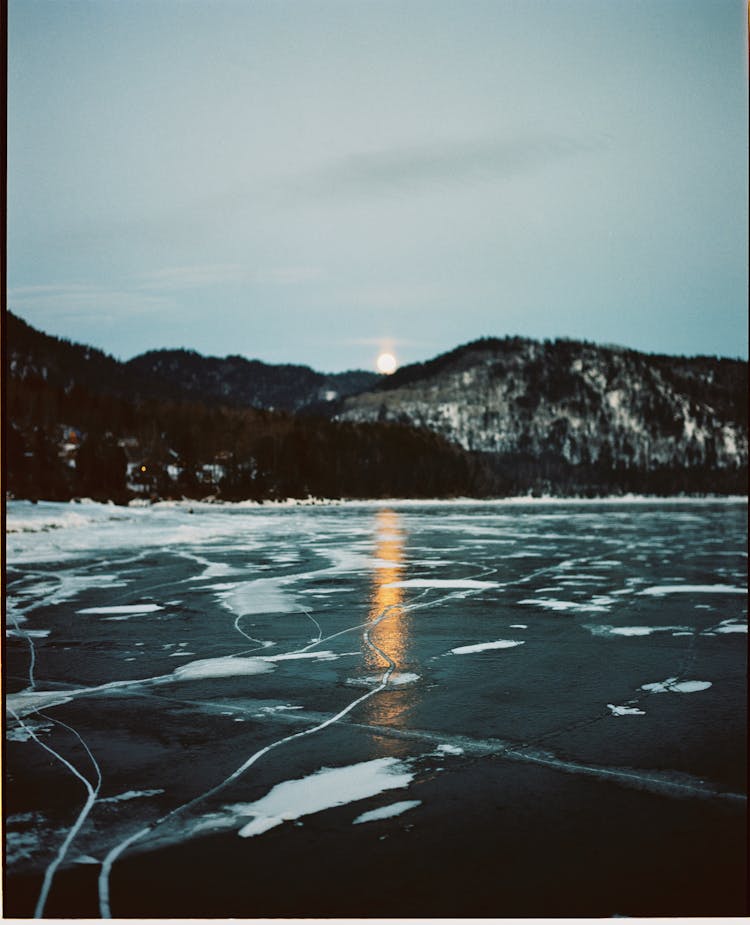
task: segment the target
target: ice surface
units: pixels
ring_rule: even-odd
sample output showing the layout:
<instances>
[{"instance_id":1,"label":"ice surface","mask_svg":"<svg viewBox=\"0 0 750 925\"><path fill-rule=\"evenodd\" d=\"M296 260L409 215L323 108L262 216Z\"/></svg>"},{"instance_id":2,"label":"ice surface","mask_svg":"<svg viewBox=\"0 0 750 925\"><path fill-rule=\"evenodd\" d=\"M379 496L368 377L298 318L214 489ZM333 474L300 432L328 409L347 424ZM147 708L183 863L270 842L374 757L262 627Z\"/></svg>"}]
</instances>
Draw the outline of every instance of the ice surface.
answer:
<instances>
[{"instance_id":1,"label":"ice surface","mask_svg":"<svg viewBox=\"0 0 750 925\"><path fill-rule=\"evenodd\" d=\"M337 768L323 768L308 777L285 781L274 786L265 797L253 803L235 805L229 809L239 816L253 816L253 820L241 828L238 834L242 837L252 837L263 833L285 821L292 820L330 808L343 805L373 796L387 790L407 787L414 777L407 764L397 759L386 757Z\"/></svg>"},{"instance_id":2,"label":"ice surface","mask_svg":"<svg viewBox=\"0 0 750 925\"><path fill-rule=\"evenodd\" d=\"M453 745L449 744L441 744L436 747L436 752L441 754L460 755L464 754L464 749L458 746Z\"/></svg>"},{"instance_id":3,"label":"ice surface","mask_svg":"<svg viewBox=\"0 0 750 925\"><path fill-rule=\"evenodd\" d=\"M565 601L547 598L536 598L534 599L524 599L518 602L524 605L535 605L550 610L560 612L566 612L570 611L579 612L609 612L610 607L599 604L595 604L583 602Z\"/></svg>"},{"instance_id":4,"label":"ice surface","mask_svg":"<svg viewBox=\"0 0 750 925\"><path fill-rule=\"evenodd\" d=\"M389 676L388 683L390 687L407 685L417 681L421 677L418 674L409 672L394 672ZM346 683L351 686L362 687L375 687L381 684L383 680L383 674L378 674L354 678L348 678Z\"/></svg>"},{"instance_id":5,"label":"ice surface","mask_svg":"<svg viewBox=\"0 0 750 925\"><path fill-rule=\"evenodd\" d=\"M609 625L586 625L585 627L594 635L600 636L611 635L630 637L648 636L660 632L689 632L687 627L683 626L636 626L616 627Z\"/></svg>"},{"instance_id":6,"label":"ice surface","mask_svg":"<svg viewBox=\"0 0 750 925\"><path fill-rule=\"evenodd\" d=\"M134 605L108 606L87 608L76 611L80 614L122 614L135 615L155 612L165 609L161 606L156 604L138 604Z\"/></svg>"},{"instance_id":7,"label":"ice surface","mask_svg":"<svg viewBox=\"0 0 750 925\"><path fill-rule=\"evenodd\" d=\"M12 629L6 629L6 637L35 638L45 638L50 635L51 629L26 629L22 630Z\"/></svg>"},{"instance_id":8,"label":"ice surface","mask_svg":"<svg viewBox=\"0 0 750 925\"><path fill-rule=\"evenodd\" d=\"M611 704L607 704L613 715L617 716L630 715L645 715L645 712L635 707L630 707L625 705L619 706Z\"/></svg>"},{"instance_id":9,"label":"ice surface","mask_svg":"<svg viewBox=\"0 0 750 925\"><path fill-rule=\"evenodd\" d=\"M390 818L396 817L417 806L421 805L422 800L413 800L409 801L402 801L385 806L362 814L355 818L352 824L360 824Z\"/></svg>"},{"instance_id":10,"label":"ice surface","mask_svg":"<svg viewBox=\"0 0 750 925\"><path fill-rule=\"evenodd\" d=\"M446 579L416 578L384 584L383 588L415 588L438 589L468 589L499 588L501 584L495 581L483 581L472 579Z\"/></svg>"},{"instance_id":11,"label":"ice surface","mask_svg":"<svg viewBox=\"0 0 750 925\"><path fill-rule=\"evenodd\" d=\"M740 623L733 620L727 620L722 622L719 626L715 628L714 632L723 634L734 633L740 633L747 634L748 630L748 626L747 623Z\"/></svg>"},{"instance_id":12,"label":"ice surface","mask_svg":"<svg viewBox=\"0 0 750 925\"><path fill-rule=\"evenodd\" d=\"M452 654L464 654L481 652L487 650L512 648L524 644L524 641L498 640L495 641L457 647L450 650Z\"/></svg>"},{"instance_id":13,"label":"ice surface","mask_svg":"<svg viewBox=\"0 0 750 925\"><path fill-rule=\"evenodd\" d=\"M115 803L129 801L133 799L146 798L158 795L164 793L164 789L152 789L139 791L130 790L114 796L99 799L97 803Z\"/></svg>"},{"instance_id":14,"label":"ice surface","mask_svg":"<svg viewBox=\"0 0 750 925\"><path fill-rule=\"evenodd\" d=\"M747 595L748 589L730 585L723 584L707 585L696 585L680 584L678 585L667 585L655 586L643 589L637 593L641 595L660 596L676 593L705 593L728 594L740 594Z\"/></svg>"},{"instance_id":15,"label":"ice surface","mask_svg":"<svg viewBox=\"0 0 750 925\"><path fill-rule=\"evenodd\" d=\"M27 718L23 726L10 727L6 728L5 740L16 742L24 742L32 740L35 737L46 734L52 730L55 725L51 722L43 721L39 722L35 722Z\"/></svg>"},{"instance_id":16,"label":"ice surface","mask_svg":"<svg viewBox=\"0 0 750 925\"><path fill-rule=\"evenodd\" d=\"M705 690L712 686L712 682L704 681L679 681L676 677L672 677L660 682L655 682L642 685L641 689L654 693L671 692L686 693L697 692Z\"/></svg>"},{"instance_id":17,"label":"ice surface","mask_svg":"<svg viewBox=\"0 0 750 925\"><path fill-rule=\"evenodd\" d=\"M329 650L315 651L286 653L270 656L258 656L259 660L270 662L276 662L307 659L328 660L334 660L340 658L342 655Z\"/></svg>"},{"instance_id":18,"label":"ice surface","mask_svg":"<svg viewBox=\"0 0 750 925\"><path fill-rule=\"evenodd\" d=\"M218 596L225 607L238 616L267 613L292 613L299 609L293 595L282 589L282 585L286 583L286 578L263 578L235 584L230 590L220 592Z\"/></svg>"},{"instance_id":19,"label":"ice surface","mask_svg":"<svg viewBox=\"0 0 750 925\"><path fill-rule=\"evenodd\" d=\"M273 666L266 661L258 658L229 656L206 659L201 659L176 668L170 677L176 680L189 680L259 674L272 670Z\"/></svg>"},{"instance_id":20,"label":"ice surface","mask_svg":"<svg viewBox=\"0 0 750 925\"><path fill-rule=\"evenodd\" d=\"M390 686L402 686L414 683L420 678L420 675L412 672L396 672L391 674L388 682Z\"/></svg>"},{"instance_id":21,"label":"ice surface","mask_svg":"<svg viewBox=\"0 0 750 925\"><path fill-rule=\"evenodd\" d=\"M55 691L27 691L6 695L6 707L21 717L41 709L45 709L69 702L78 691L67 692Z\"/></svg>"}]
</instances>

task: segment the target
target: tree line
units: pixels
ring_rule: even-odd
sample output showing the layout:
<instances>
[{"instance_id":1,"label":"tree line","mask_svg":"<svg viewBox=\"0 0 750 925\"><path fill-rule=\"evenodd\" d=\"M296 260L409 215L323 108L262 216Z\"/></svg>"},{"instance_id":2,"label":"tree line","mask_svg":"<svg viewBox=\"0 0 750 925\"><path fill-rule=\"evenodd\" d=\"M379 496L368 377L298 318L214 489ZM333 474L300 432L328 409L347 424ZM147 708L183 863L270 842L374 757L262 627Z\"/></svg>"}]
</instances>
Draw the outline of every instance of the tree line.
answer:
<instances>
[{"instance_id":1,"label":"tree line","mask_svg":"<svg viewBox=\"0 0 750 925\"><path fill-rule=\"evenodd\" d=\"M208 406L200 402L124 398L75 385L68 388L28 375L24 380L8 377L6 392L5 488L15 498L62 500L82 496L123 503L138 493L160 498L201 498L210 496L229 501L316 497L334 498L425 497L500 497L531 493L593 496L631 492L667 495L682 493L745 493L748 468L720 469L706 465L670 465L648 469L606 452L594 463L569 464L554 447L537 457L527 453L503 455L469 453L432 432L392 423L351 423L271 411ZM73 434L76 450L60 453Z\"/></svg>"}]
</instances>

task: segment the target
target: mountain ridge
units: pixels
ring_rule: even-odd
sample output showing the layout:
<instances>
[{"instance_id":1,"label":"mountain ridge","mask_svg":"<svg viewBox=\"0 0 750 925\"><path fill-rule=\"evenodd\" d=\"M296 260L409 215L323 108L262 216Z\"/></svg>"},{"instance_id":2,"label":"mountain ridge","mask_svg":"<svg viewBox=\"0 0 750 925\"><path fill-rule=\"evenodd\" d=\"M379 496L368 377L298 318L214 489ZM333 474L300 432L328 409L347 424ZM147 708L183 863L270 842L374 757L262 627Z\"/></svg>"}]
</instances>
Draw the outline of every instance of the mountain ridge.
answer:
<instances>
[{"instance_id":1,"label":"mountain ridge","mask_svg":"<svg viewBox=\"0 0 750 925\"><path fill-rule=\"evenodd\" d=\"M108 394L142 398L167 398L174 400L187 397L210 403L223 403L236 407L252 407L293 411L336 399L373 384L380 378L378 374L360 370L329 374L319 372L301 364L271 364L237 355L229 355L223 358L203 355L193 349L152 349L126 361L118 360L101 350L41 332L8 310L6 314L7 369L15 377L37 376L68 389L74 384L101 389Z\"/></svg>"},{"instance_id":2,"label":"mountain ridge","mask_svg":"<svg viewBox=\"0 0 750 925\"><path fill-rule=\"evenodd\" d=\"M519 337L482 337L426 361L405 366L388 377L364 371L325 374L294 364L272 365L238 356L206 357L191 350L153 350L123 363L94 348L43 334L8 311L5 343L10 490L25 496L79 491L126 494L147 491L162 496L278 497L311 494L354 497L423 496L425 491L486 497L516 493L745 492L747 472L747 362L728 358L667 356L567 339L541 341ZM97 488L96 470L102 463L118 472Z\"/></svg>"},{"instance_id":3,"label":"mountain ridge","mask_svg":"<svg viewBox=\"0 0 750 925\"><path fill-rule=\"evenodd\" d=\"M622 464L644 466L675 464L721 466L747 465L747 364L741 361L707 357L670 357L564 339L543 342L520 338L489 338L465 345L374 389L345 399L338 419L352 421L396 421L430 429L468 450L502 455L523 453L538 457L552 450L573 465L596 462L603 454Z\"/></svg>"}]
</instances>

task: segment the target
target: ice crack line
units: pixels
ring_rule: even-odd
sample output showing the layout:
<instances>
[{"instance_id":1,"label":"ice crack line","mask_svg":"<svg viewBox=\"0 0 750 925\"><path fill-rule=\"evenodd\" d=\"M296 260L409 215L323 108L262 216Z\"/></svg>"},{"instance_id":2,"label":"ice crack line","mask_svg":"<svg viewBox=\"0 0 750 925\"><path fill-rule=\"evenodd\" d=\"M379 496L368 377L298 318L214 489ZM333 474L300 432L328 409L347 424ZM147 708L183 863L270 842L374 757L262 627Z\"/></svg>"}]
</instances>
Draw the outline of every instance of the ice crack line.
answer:
<instances>
[{"instance_id":1,"label":"ice crack line","mask_svg":"<svg viewBox=\"0 0 750 925\"><path fill-rule=\"evenodd\" d=\"M96 801L102 782L101 770L89 747L77 730L58 719L53 718L37 710L33 713L68 730L78 739L91 760L96 776L96 786L92 785L88 779L64 757L42 741L30 727L26 725L10 706L6 704L8 711L35 742L51 754L81 780L88 793L87 799L79 815L62 844L56 857L46 870L34 914L34 918L42 918L55 873ZM29 677L29 686L32 691L36 688L34 673L36 658L36 651L32 636L24 633L30 648ZM22 632L14 616L13 621L18 632Z\"/></svg>"},{"instance_id":2,"label":"ice crack line","mask_svg":"<svg viewBox=\"0 0 750 925\"><path fill-rule=\"evenodd\" d=\"M51 754L74 774L83 783L88 795L86 801L77 818L60 847L56 856L46 869L42 885L34 913L34 918L42 918L49 893L56 872L65 857L70 846L83 825L97 798L102 782L101 771L99 766L90 750L77 731L58 720L53 720L76 735L88 754L94 766L96 775L96 786L92 785L90 781L74 766L70 762L40 739L36 734L9 706L9 711L24 730L43 748Z\"/></svg>"},{"instance_id":3,"label":"ice crack line","mask_svg":"<svg viewBox=\"0 0 750 925\"><path fill-rule=\"evenodd\" d=\"M390 605L374 620L368 624L364 634L365 643L388 662L388 667L385 671L378 686L357 698L334 715L310 728L282 738L260 749L253 754L225 779L210 789L164 814L153 822L142 828L114 847L103 860L98 881L100 913L102 918L111 918L110 879L112 867L121 854L134 844L144 838L160 825L179 814L190 809L219 792L243 774L263 756L282 745L305 737L321 731L342 719L360 704L381 692L387 687L389 679L397 664L372 642L369 635L370 630L383 621L394 609L398 609L401 605ZM321 643L319 638L315 644Z\"/></svg>"}]
</instances>

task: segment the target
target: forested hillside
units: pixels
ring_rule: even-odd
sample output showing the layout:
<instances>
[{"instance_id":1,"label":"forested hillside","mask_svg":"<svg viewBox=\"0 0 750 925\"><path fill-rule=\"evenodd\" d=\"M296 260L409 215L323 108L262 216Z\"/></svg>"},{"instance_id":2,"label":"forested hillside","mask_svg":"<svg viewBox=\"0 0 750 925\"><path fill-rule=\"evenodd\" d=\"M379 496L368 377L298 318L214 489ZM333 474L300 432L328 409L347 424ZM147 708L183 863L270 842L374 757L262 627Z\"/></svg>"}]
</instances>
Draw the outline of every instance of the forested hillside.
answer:
<instances>
[{"instance_id":1,"label":"forested hillside","mask_svg":"<svg viewBox=\"0 0 750 925\"><path fill-rule=\"evenodd\" d=\"M302 366L274 366L238 357L206 358L189 351L154 351L124 364L98 350L45 335L8 312L6 347L6 490L15 497L61 499L79 496L125 501L135 496L240 499L303 497L387 497L503 496L530 492L593 495L629 492L666 494L745 492L747 476L747 364L736 360L656 356L573 341L538 342L519 338L478 340L425 363L402 368L389 378L363 372L324 375Z\"/></svg>"},{"instance_id":2,"label":"forested hillside","mask_svg":"<svg viewBox=\"0 0 750 925\"><path fill-rule=\"evenodd\" d=\"M435 432L471 452L489 454L495 467L534 480L533 472L553 483L572 480L585 484L592 470L612 472L615 483L652 485L668 491L671 478L676 490L705 490L732 483L741 491L748 460L747 422L748 366L743 361L705 357L687 358L649 355L630 350L567 340L538 342L519 338L478 340L428 362L401 369L376 389L346 399L339 414L341 421L398 421Z\"/></svg>"}]
</instances>

